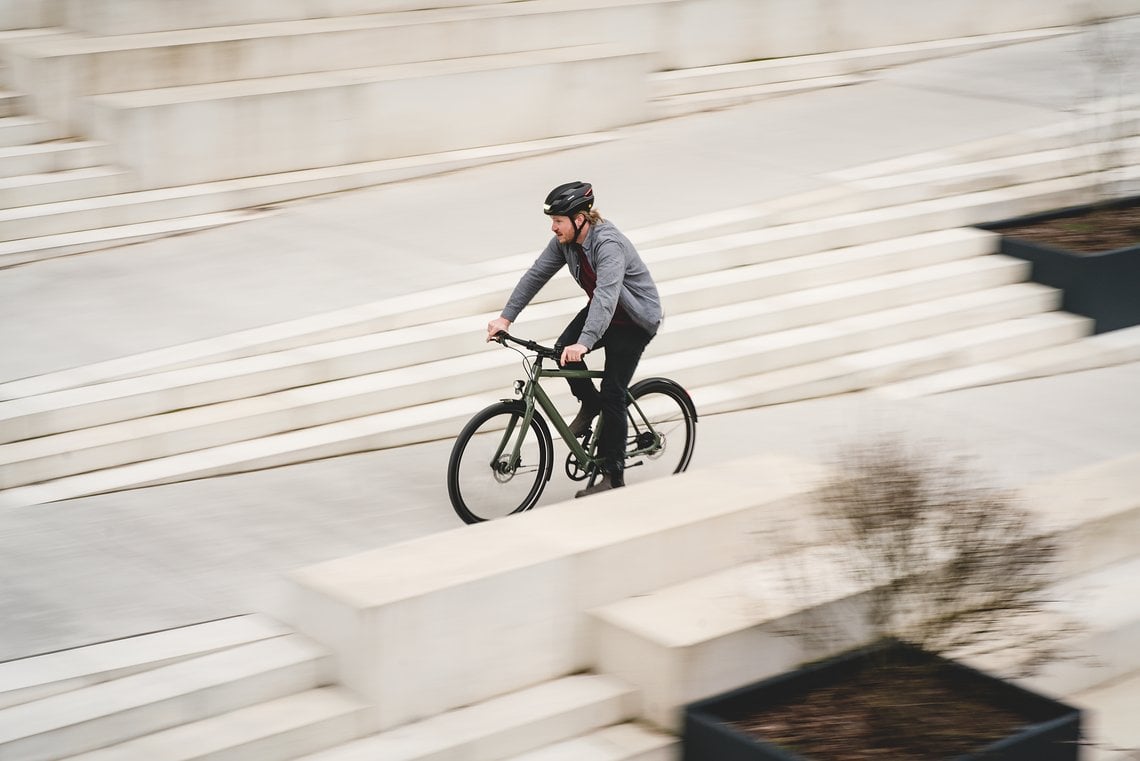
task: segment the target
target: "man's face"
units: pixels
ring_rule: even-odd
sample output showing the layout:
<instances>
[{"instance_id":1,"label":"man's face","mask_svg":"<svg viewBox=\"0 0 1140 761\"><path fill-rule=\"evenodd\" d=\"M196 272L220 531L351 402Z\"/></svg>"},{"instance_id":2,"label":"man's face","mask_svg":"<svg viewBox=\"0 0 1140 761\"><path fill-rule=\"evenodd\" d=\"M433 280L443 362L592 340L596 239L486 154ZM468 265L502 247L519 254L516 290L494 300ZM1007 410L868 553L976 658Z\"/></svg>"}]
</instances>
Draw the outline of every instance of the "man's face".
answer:
<instances>
[{"instance_id":1,"label":"man's face","mask_svg":"<svg viewBox=\"0 0 1140 761\"><path fill-rule=\"evenodd\" d=\"M565 244L572 242L575 236L574 227L570 217L555 215L551 215L551 229L560 243Z\"/></svg>"}]
</instances>

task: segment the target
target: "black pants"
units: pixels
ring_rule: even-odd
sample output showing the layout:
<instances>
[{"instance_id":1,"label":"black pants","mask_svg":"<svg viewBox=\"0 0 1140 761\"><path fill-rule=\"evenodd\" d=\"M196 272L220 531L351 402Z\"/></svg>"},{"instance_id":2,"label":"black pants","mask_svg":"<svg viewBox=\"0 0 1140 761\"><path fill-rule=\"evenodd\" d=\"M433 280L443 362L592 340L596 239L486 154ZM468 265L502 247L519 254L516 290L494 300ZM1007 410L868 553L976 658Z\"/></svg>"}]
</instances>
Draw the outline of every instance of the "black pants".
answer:
<instances>
[{"instance_id":1,"label":"black pants","mask_svg":"<svg viewBox=\"0 0 1140 761\"><path fill-rule=\"evenodd\" d=\"M598 442L598 450L607 473L620 480L624 466L625 446L628 428L627 409L627 390L643 352L653 336L637 325L624 325L611 325L595 345L594 349L605 348L606 354L600 393L591 379L567 379L573 394L582 403L600 407L603 417L603 422ZM567 326L558 341L558 346L563 347L577 343L588 313L588 305ZM588 369L584 361L563 365L563 369Z\"/></svg>"}]
</instances>

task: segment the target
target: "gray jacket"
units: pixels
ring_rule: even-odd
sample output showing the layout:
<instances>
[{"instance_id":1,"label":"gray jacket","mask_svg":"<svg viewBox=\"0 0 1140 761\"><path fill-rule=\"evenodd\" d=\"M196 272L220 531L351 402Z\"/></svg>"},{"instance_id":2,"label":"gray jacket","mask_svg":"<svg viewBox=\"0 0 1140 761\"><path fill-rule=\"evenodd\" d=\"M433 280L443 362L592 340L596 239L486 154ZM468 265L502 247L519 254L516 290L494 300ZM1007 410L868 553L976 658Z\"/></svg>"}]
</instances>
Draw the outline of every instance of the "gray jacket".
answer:
<instances>
[{"instance_id":1,"label":"gray jacket","mask_svg":"<svg viewBox=\"0 0 1140 761\"><path fill-rule=\"evenodd\" d=\"M634 322L652 335L656 333L663 316L658 290L645 264L631 242L609 221L593 224L581 246L597 276L597 284L578 343L591 349L607 329L619 304ZM556 272L566 265L577 282L581 283L577 245L559 243L556 236L549 243L516 286L500 316L513 322L523 309Z\"/></svg>"}]
</instances>

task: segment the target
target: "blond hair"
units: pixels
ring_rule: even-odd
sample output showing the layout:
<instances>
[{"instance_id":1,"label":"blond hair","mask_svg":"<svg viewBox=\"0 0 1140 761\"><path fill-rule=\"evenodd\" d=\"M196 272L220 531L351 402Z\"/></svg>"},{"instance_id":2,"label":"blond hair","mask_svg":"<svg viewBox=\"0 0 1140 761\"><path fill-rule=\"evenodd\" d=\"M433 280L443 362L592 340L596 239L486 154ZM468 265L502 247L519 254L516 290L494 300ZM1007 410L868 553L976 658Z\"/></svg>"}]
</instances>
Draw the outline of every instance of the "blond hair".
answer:
<instances>
[{"instance_id":1,"label":"blond hair","mask_svg":"<svg viewBox=\"0 0 1140 761\"><path fill-rule=\"evenodd\" d=\"M597 209L592 208L581 213L585 215L587 221L592 225L594 225L605 221L601 214Z\"/></svg>"}]
</instances>

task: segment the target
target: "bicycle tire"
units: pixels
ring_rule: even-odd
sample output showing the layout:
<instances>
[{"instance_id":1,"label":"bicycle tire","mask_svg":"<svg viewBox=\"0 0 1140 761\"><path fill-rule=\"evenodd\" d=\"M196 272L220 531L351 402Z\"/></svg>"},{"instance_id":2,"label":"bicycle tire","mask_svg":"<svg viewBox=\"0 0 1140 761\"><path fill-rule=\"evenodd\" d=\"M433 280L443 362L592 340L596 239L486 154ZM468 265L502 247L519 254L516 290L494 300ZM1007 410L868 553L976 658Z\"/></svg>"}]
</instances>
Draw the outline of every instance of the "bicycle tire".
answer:
<instances>
[{"instance_id":1,"label":"bicycle tire","mask_svg":"<svg viewBox=\"0 0 1140 761\"><path fill-rule=\"evenodd\" d=\"M626 484L637 483L685 471L691 462L696 442L697 413L690 396L678 383L665 378L652 378L641 381L629 389L634 401L629 410L627 451L635 451L646 446L649 434L645 424L647 420L660 440L661 449L651 454L627 455L625 474Z\"/></svg>"},{"instance_id":2,"label":"bicycle tire","mask_svg":"<svg viewBox=\"0 0 1140 761\"><path fill-rule=\"evenodd\" d=\"M515 514L532 508L537 502L551 475L553 464L553 444L546 421L536 411L532 417L520 453L520 460L514 471L507 471L505 467L518 433L517 428L525 413L525 406L520 401L504 401L492 405L479 412L469 421L457 437L449 458L447 482L450 501L457 515L466 523L471 524Z\"/></svg>"}]
</instances>

